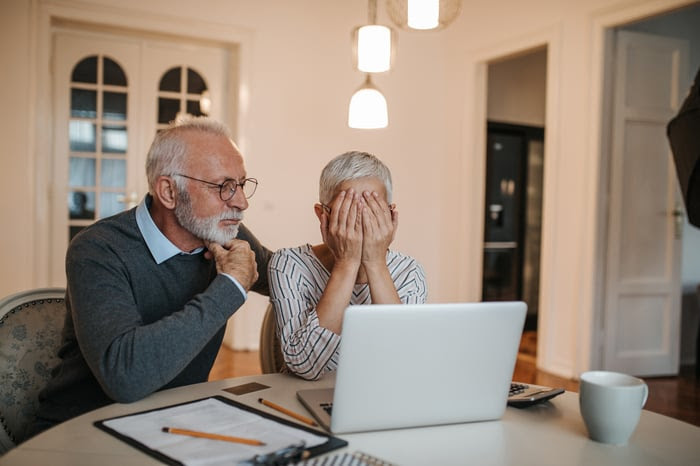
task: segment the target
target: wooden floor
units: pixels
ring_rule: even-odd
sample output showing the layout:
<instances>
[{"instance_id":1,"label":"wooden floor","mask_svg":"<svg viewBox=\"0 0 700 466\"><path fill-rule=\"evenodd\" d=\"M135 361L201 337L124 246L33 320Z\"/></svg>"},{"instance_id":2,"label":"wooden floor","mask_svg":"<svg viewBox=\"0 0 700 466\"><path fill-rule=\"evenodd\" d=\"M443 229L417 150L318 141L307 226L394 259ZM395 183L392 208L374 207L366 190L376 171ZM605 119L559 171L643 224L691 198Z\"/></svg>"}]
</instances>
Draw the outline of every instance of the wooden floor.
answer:
<instances>
[{"instance_id":1,"label":"wooden floor","mask_svg":"<svg viewBox=\"0 0 700 466\"><path fill-rule=\"evenodd\" d=\"M694 367L683 367L680 377L645 378L649 388L649 396L645 409L672 417L695 425L700 427L700 377L696 376ZM210 380L217 380L232 377L261 374L258 352L233 351L223 345L210 374ZM536 369L533 355L526 352L519 354L513 379L522 382L540 385L562 387L570 391L578 392L578 381L561 378Z\"/></svg>"}]
</instances>

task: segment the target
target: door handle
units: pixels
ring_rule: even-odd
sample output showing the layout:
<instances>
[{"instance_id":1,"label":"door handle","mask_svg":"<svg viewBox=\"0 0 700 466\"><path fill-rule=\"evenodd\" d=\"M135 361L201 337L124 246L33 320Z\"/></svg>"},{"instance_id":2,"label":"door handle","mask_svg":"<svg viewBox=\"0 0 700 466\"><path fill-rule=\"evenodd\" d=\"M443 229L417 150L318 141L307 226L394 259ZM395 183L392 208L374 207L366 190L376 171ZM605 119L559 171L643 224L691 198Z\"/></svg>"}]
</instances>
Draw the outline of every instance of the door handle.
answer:
<instances>
[{"instance_id":1,"label":"door handle","mask_svg":"<svg viewBox=\"0 0 700 466\"><path fill-rule=\"evenodd\" d=\"M484 245L484 249L513 249L517 248L518 244L517 242L485 242Z\"/></svg>"},{"instance_id":2,"label":"door handle","mask_svg":"<svg viewBox=\"0 0 700 466\"><path fill-rule=\"evenodd\" d=\"M674 222L675 238L679 240L682 236L682 232L684 220L684 211L680 203L676 203L674 210L671 212L674 218Z\"/></svg>"},{"instance_id":3,"label":"door handle","mask_svg":"<svg viewBox=\"0 0 700 466\"><path fill-rule=\"evenodd\" d=\"M130 209L134 207L138 204L138 194L134 191L127 195L121 195L117 197L117 201L125 205L125 209Z\"/></svg>"}]
</instances>

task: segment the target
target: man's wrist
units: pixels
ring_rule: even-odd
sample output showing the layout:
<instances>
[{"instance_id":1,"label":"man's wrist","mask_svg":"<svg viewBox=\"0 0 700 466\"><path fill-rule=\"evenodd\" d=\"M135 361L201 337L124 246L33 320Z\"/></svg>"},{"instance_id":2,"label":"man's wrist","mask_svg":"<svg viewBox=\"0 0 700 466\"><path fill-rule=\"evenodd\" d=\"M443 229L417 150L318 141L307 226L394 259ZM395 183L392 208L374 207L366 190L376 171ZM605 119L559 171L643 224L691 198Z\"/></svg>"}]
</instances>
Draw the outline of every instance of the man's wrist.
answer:
<instances>
[{"instance_id":1,"label":"man's wrist","mask_svg":"<svg viewBox=\"0 0 700 466\"><path fill-rule=\"evenodd\" d=\"M233 276L223 272L220 272L220 274L226 277L232 281L237 287L240 291L243 296L244 299L247 299L247 293L241 284Z\"/></svg>"}]
</instances>

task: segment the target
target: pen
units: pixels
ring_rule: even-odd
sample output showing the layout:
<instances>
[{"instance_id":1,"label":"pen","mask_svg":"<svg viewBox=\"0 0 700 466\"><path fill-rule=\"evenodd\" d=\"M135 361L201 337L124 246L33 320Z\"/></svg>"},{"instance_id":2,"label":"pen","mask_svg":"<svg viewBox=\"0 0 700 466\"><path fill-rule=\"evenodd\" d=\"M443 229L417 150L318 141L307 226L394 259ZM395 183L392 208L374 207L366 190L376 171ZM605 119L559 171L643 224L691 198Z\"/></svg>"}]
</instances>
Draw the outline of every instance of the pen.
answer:
<instances>
[{"instance_id":1,"label":"pen","mask_svg":"<svg viewBox=\"0 0 700 466\"><path fill-rule=\"evenodd\" d=\"M161 431L168 433L190 436L194 437L210 439L244 444L258 446L263 446L267 444L258 440L224 435L195 431L170 427L163 427Z\"/></svg>"},{"instance_id":2,"label":"pen","mask_svg":"<svg viewBox=\"0 0 700 466\"><path fill-rule=\"evenodd\" d=\"M264 405L281 412L311 426L318 426L316 422L311 419L291 411L281 406L264 399L260 398L257 400Z\"/></svg>"}]
</instances>

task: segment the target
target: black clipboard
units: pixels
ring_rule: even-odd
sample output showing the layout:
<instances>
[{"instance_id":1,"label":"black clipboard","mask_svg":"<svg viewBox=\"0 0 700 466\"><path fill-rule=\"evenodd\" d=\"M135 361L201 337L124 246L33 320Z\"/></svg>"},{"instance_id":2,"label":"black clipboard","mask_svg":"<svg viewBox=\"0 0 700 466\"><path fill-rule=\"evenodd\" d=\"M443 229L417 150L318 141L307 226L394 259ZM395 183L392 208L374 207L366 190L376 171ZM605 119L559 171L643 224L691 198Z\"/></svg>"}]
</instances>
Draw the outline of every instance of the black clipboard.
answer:
<instances>
[{"instance_id":1,"label":"black clipboard","mask_svg":"<svg viewBox=\"0 0 700 466\"><path fill-rule=\"evenodd\" d=\"M93 422L95 426L135 448L166 464L176 466L183 466L183 463L159 451L152 449L134 438L119 432L106 425L105 422L115 419L124 418L167 409L175 407L198 402L203 400L214 399L260 416L280 424L300 430L308 432L318 436L327 438L326 442L316 446L306 449L309 458L340 448L347 446L348 442L342 439L332 436L325 432L301 425L249 406L219 395L215 395L185 402L113 417L100 420Z\"/></svg>"}]
</instances>

